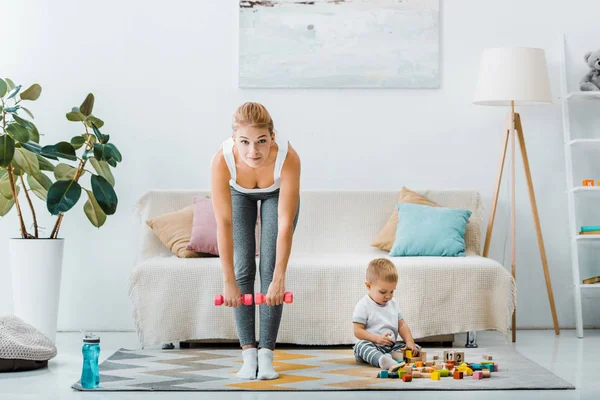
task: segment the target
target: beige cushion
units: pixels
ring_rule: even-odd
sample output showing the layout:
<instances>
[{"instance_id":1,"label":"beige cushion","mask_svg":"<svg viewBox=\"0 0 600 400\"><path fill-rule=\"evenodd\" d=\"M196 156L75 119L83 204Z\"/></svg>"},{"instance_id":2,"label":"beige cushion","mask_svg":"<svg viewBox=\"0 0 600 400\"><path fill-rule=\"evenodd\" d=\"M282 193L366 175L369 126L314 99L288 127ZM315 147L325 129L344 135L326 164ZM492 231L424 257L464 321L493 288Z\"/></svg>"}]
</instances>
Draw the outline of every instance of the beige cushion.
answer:
<instances>
[{"instance_id":1,"label":"beige cushion","mask_svg":"<svg viewBox=\"0 0 600 400\"><path fill-rule=\"evenodd\" d=\"M181 258L190 258L201 257L203 254L185 249L190 240L192 230L194 206L193 204L182 209L161 215L147 221L147 225L152 229L159 239L172 253Z\"/></svg>"},{"instance_id":2,"label":"beige cushion","mask_svg":"<svg viewBox=\"0 0 600 400\"><path fill-rule=\"evenodd\" d=\"M378 234L371 246L379 248L386 251L390 251L393 245L395 240L398 221L398 209L395 207L390 217L383 228ZM437 206L439 205L429 200L425 197L404 187L403 186L398 198L398 202L403 202L429 206Z\"/></svg>"}]
</instances>

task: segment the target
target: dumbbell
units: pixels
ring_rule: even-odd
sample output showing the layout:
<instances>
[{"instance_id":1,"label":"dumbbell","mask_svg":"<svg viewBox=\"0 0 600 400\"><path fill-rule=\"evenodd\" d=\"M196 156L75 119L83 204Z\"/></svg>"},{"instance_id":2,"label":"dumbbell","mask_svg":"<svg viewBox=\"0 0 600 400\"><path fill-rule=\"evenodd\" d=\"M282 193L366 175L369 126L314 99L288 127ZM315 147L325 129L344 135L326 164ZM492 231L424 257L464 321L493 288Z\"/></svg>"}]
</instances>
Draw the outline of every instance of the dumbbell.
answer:
<instances>
[{"instance_id":1,"label":"dumbbell","mask_svg":"<svg viewBox=\"0 0 600 400\"><path fill-rule=\"evenodd\" d=\"M246 294L241 296L242 305L243 304L248 305L252 305L253 303L253 298L252 294ZM224 304L224 299L222 295L215 295L214 298L214 305L216 306L220 306Z\"/></svg>"},{"instance_id":2,"label":"dumbbell","mask_svg":"<svg viewBox=\"0 0 600 400\"><path fill-rule=\"evenodd\" d=\"M256 293L255 296L255 302L258 306L259 305L263 303L266 303L266 296L261 293ZM292 303L293 301L293 296L292 292L285 292L284 295L283 301L286 303Z\"/></svg>"}]
</instances>

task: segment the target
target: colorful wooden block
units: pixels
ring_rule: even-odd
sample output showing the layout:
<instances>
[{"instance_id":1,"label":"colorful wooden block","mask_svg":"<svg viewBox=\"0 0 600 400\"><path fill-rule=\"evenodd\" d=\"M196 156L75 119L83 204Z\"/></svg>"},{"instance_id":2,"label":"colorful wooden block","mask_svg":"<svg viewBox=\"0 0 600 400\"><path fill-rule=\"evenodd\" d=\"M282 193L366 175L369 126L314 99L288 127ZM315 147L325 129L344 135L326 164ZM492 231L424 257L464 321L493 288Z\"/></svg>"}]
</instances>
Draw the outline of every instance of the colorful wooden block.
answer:
<instances>
[{"instance_id":1,"label":"colorful wooden block","mask_svg":"<svg viewBox=\"0 0 600 400\"><path fill-rule=\"evenodd\" d=\"M439 360L439 353L435 353L432 358L433 361L435 361Z\"/></svg>"},{"instance_id":2,"label":"colorful wooden block","mask_svg":"<svg viewBox=\"0 0 600 400\"><path fill-rule=\"evenodd\" d=\"M454 360L456 364L459 364L463 362L465 358L464 357L464 352L454 352L454 356L453 360Z\"/></svg>"},{"instance_id":3,"label":"colorful wooden block","mask_svg":"<svg viewBox=\"0 0 600 400\"><path fill-rule=\"evenodd\" d=\"M409 359L408 357L408 362L414 364L418 362L421 362L421 358L419 357L410 357Z\"/></svg>"},{"instance_id":4,"label":"colorful wooden block","mask_svg":"<svg viewBox=\"0 0 600 400\"><path fill-rule=\"evenodd\" d=\"M424 377L421 375L424 373L420 372L417 372L413 371L412 376L412 378L420 378Z\"/></svg>"},{"instance_id":5,"label":"colorful wooden block","mask_svg":"<svg viewBox=\"0 0 600 400\"><path fill-rule=\"evenodd\" d=\"M428 367L430 367L434 365L436 363L433 361L425 361L424 365Z\"/></svg>"},{"instance_id":6,"label":"colorful wooden block","mask_svg":"<svg viewBox=\"0 0 600 400\"><path fill-rule=\"evenodd\" d=\"M394 372L398 371L398 370L403 368L407 364L404 362L400 362L394 366L391 367L387 370L390 372Z\"/></svg>"},{"instance_id":7,"label":"colorful wooden block","mask_svg":"<svg viewBox=\"0 0 600 400\"><path fill-rule=\"evenodd\" d=\"M498 364L494 364L494 372L498 372Z\"/></svg>"},{"instance_id":8,"label":"colorful wooden block","mask_svg":"<svg viewBox=\"0 0 600 400\"><path fill-rule=\"evenodd\" d=\"M401 370L399 371L398 372L400 377L402 377L404 375L410 373L405 370Z\"/></svg>"},{"instance_id":9,"label":"colorful wooden block","mask_svg":"<svg viewBox=\"0 0 600 400\"><path fill-rule=\"evenodd\" d=\"M464 373L460 371L455 371L453 375L454 379L463 379Z\"/></svg>"},{"instance_id":10,"label":"colorful wooden block","mask_svg":"<svg viewBox=\"0 0 600 400\"><path fill-rule=\"evenodd\" d=\"M594 186L594 180L586 179L587 180L583 180L582 183L583 186Z\"/></svg>"},{"instance_id":11,"label":"colorful wooden block","mask_svg":"<svg viewBox=\"0 0 600 400\"><path fill-rule=\"evenodd\" d=\"M427 367L425 371L426 372L430 373L435 371L435 368L431 367Z\"/></svg>"},{"instance_id":12,"label":"colorful wooden block","mask_svg":"<svg viewBox=\"0 0 600 400\"><path fill-rule=\"evenodd\" d=\"M490 378L491 374L491 371L489 370L482 370L481 372L483 373L483 377L486 378Z\"/></svg>"},{"instance_id":13,"label":"colorful wooden block","mask_svg":"<svg viewBox=\"0 0 600 400\"><path fill-rule=\"evenodd\" d=\"M442 377L448 377L450 374L449 370L448 370L442 369L444 370L437 371L440 375Z\"/></svg>"},{"instance_id":14,"label":"colorful wooden block","mask_svg":"<svg viewBox=\"0 0 600 400\"><path fill-rule=\"evenodd\" d=\"M482 358L485 360L489 360L488 361L493 359L491 355L488 355L484 354Z\"/></svg>"},{"instance_id":15,"label":"colorful wooden block","mask_svg":"<svg viewBox=\"0 0 600 400\"><path fill-rule=\"evenodd\" d=\"M495 363L492 361L484 361L480 363L485 366L486 365L492 365Z\"/></svg>"},{"instance_id":16,"label":"colorful wooden block","mask_svg":"<svg viewBox=\"0 0 600 400\"><path fill-rule=\"evenodd\" d=\"M479 371L475 371L474 373L473 371L473 379L474 379L478 380L483 379L483 372Z\"/></svg>"},{"instance_id":17,"label":"colorful wooden block","mask_svg":"<svg viewBox=\"0 0 600 400\"><path fill-rule=\"evenodd\" d=\"M413 357L412 355L412 351L410 350L405 350L405 354L404 355L405 359L407 358L409 359Z\"/></svg>"},{"instance_id":18,"label":"colorful wooden block","mask_svg":"<svg viewBox=\"0 0 600 400\"><path fill-rule=\"evenodd\" d=\"M399 378L399 374L396 372L391 372L393 373L388 373L388 378L393 379L397 379Z\"/></svg>"},{"instance_id":19,"label":"colorful wooden block","mask_svg":"<svg viewBox=\"0 0 600 400\"><path fill-rule=\"evenodd\" d=\"M475 363L471 363L470 365L469 363L469 367L474 371L483 369L483 368L482 364Z\"/></svg>"},{"instance_id":20,"label":"colorful wooden block","mask_svg":"<svg viewBox=\"0 0 600 400\"><path fill-rule=\"evenodd\" d=\"M423 367L423 362L421 361L417 361L415 364L416 367L418 368Z\"/></svg>"},{"instance_id":21,"label":"colorful wooden block","mask_svg":"<svg viewBox=\"0 0 600 400\"><path fill-rule=\"evenodd\" d=\"M402 381L405 382L411 382L412 380L412 375L410 374L406 374L402 376Z\"/></svg>"},{"instance_id":22,"label":"colorful wooden block","mask_svg":"<svg viewBox=\"0 0 600 400\"><path fill-rule=\"evenodd\" d=\"M435 371L437 372L434 372L430 374L430 378L433 380L440 380L440 375L439 371Z\"/></svg>"},{"instance_id":23,"label":"colorful wooden block","mask_svg":"<svg viewBox=\"0 0 600 400\"><path fill-rule=\"evenodd\" d=\"M422 362L426 362L427 360L427 353L423 351L419 351L419 355L421 359Z\"/></svg>"},{"instance_id":24,"label":"colorful wooden block","mask_svg":"<svg viewBox=\"0 0 600 400\"><path fill-rule=\"evenodd\" d=\"M389 374L387 370L383 370L378 373L378 378L388 378L389 376Z\"/></svg>"},{"instance_id":25,"label":"colorful wooden block","mask_svg":"<svg viewBox=\"0 0 600 400\"><path fill-rule=\"evenodd\" d=\"M403 367L403 371L404 370L409 373L413 372L412 371L412 366L410 365L405 365L407 366Z\"/></svg>"},{"instance_id":26,"label":"colorful wooden block","mask_svg":"<svg viewBox=\"0 0 600 400\"><path fill-rule=\"evenodd\" d=\"M429 378L431 377L431 373L423 372L422 374L421 372L421 377L424 378Z\"/></svg>"},{"instance_id":27,"label":"colorful wooden block","mask_svg":"<svg viewBox=\"0 0 600 400\"><path fill-rule=\"evenodd\" d=\"M443 356L443 361L447 361L454 360L454 351L444 351Z\"/></svg>"}]
</instances>

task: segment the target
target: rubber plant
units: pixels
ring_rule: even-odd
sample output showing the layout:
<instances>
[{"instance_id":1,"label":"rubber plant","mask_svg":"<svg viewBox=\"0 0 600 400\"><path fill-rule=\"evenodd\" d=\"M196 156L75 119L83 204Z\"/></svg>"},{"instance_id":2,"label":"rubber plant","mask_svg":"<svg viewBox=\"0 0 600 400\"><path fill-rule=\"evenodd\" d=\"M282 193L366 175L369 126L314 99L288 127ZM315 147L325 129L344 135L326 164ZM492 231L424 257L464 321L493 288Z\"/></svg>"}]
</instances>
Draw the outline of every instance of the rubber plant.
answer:
<instances>
[{"instance_id":1,"label":"rubber plant","mask_svg":"<svg viewBox=\"0 0 600 400\"><path fill-rule=\"evenodd\" d=\"M49 236L52 240L57 238L65 213L74 207L81 197L82 191L86 191L87 199L83 208L88 219L96 227L100 227L105 223L107 216L115 213L118 201L114 188L115 182L111 169L116 167L122 160L121 153L114 144L109 143L110 135L101 133L104 122L92 114L94 103L94 94L88 94L80 107L73 107L66 115L67 120L83 124L85 132L66 141L44 146L40 145L40 133L33 122L23 117L25 113L30 119L34 119L31 111L23 106L22 102L38 100L42 90L38 83L21 92L21 85L16 85L9 79L0 79L0 216L5 216L14 207L18 215L21 238L40 238L36 212L30 192L46 203L47 210L57 218ZM33 232L28 232L23 215L21 193L22 191L31 213ZM90 189L82 187L82 177L89 175ZM86 168L89 164L93 167L94 173ZM81 156L77 155L77 150L81 150ZM71 165L67 160L76 164Z\"/></svg>"}]
</instances>

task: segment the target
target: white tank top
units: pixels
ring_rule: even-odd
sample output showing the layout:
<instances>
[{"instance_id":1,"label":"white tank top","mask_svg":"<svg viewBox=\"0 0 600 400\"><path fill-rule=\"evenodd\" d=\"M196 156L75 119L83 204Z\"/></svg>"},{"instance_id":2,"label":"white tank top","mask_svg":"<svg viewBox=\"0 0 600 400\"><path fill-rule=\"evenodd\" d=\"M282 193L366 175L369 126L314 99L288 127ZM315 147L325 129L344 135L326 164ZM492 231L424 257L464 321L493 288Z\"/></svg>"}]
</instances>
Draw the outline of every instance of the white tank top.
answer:
<instances>
[{"instance_id":1,"label":"white tank top","mask_svg":"<svg viewBox=\"0 0 600 400\"><path fill-rule=\"evenodd\" d=\"M229 182L232 187L238 191L244 193L265 193L272 192L280 188L281 175L281 171L288 152L288 141L284 139L275 140L278 146L278 151L275 162L274 171L274 183L270 186L266 188L253 188L251 189L240 186L236 181L237 176L236 171L235 160L233 152L234 141L233 138L229 138L228 140L224 141L222 146L224 158L225 158L230 174L231 178ZM279 134L277 137L280 138Z\"/></svg>"}]
</instances>

